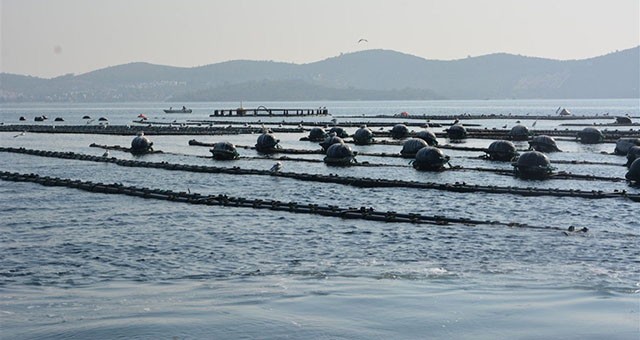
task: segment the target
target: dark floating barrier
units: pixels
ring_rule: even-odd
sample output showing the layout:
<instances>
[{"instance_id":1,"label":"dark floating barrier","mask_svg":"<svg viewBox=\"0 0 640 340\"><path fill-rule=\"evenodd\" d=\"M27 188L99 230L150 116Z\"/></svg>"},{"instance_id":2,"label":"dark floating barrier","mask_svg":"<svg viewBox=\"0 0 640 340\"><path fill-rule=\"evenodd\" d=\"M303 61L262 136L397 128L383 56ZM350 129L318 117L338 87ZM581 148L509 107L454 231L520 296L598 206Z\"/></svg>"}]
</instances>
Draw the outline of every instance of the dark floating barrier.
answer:
<instances>
[{"instance_id":1,"label":"dark floating barrier","mask_svg":"<svg viewBox=\"0 0 640 340\"><path fill-rule=\"evenodd\" d=\"M135 155L140 155L154 152L153 151L153 143L145 136L143 132L138 132L137 136L132 140L131 145L130 152Z\"/></svg>"},{"instance_id":2,"label":"dark floating barrier","mask_svg":"<svg viewBox=\"0 0 640 340\"><path fill-rule=\"evenodd\" d=\"M580 143L587 144L594 144L603 143L605 139L604 134L599 130L595 128L591 127L586 127L581 131L577 133L577 138Z\"/></svg>"},{"instance_id":3,"label":"dark floating barrier","mask_svg":"<svg viewBox=\"0 0 640 340\"><path fill-rule=\"evenodd\" d=\"M487 155L490 160L499 161L510 161L517 156L517 151L515 146L512 142L504 140L500 140L492 142L486 150Z\"/></svg>"},{"instance_id":4,"label":"dark floating barrier","mask_svg":"<svg viewBox=\"0 0 640 340\"><path fill-rule=\"evenodd\" d=\"M448 163L450 158L444 154L441 150L435 147L425 146L418 151L415 156L415 159L412 164L416 170L425 171L440 171L444 170L444 165Z\"/></svg>"},{"instance_id":5,"label":"dark floating barrier","mask_svg":"<svg viewBox=\"0 0 640 340\"><path fill-rule=\"evenodd\" d=\"M516 176L526 179L545 179L551 176L553 168L548 157L543 153L536 151L529 151L520 155L513 164L515 170Z\"/></svg>"},{"instance_id":6,"label":"dark floating barrier","mask_svg":"<svg viewBox=\"0 0 640 340\"><path fill-rule=\"evenodd\" d=\"M324 161L327 165L342 166L348 166L356 162L355 158L355 154L347 144L341 143L336 143L328 147Z\"/></svg>"},{"instance_id":7,"label":"dark floating barrier","mask_svg":"<svg viewBox=\"0 0 640 340\"><path fill-rule=\"evenodd\" d=\"M96 125L21 125L17 124L5 125L0 125L0 132L19 132L27 130L32 133L42 133L87 134L114 135L137 135L135 134L143 128L146 135L224 135L257 134L264 130L260 127L237 127L227 126L223 127L203 126L171 126L172 122L167 125L138 125L134 126L122 125L112 125L108 124ZM300 133L306 131L302 128L271 128L272 132L293 133Z\"/></svg>"},{"instance_id":8,"label":"dark floating barrier","mask_svg":"<svg viewBox=\"0 0 640 340\"><path fill-rule=\"evenodd\" d=\"M466 119L471 120L492 119L527 120L525 119L534 120L584 120L605 119L609 120L613 117L606 115L588 115L590 116L572 115L563 116L555 115L521 115L487 114L473 115L469 114L449 115L420 115L414 114L407 116L401 118L404 120L410 119L413 120L447 120ZM394 115L376 115L372 116L368 116L365 118L388 119L393 119L398 120L398 117ZM350 118L363 118L362 115L351 115L347 116L342 116L339 118ZM640 117L629 117L629 119L634 118L640 118Z\"/></svg>"},{"instance_id":9,"label":"dark floating barrier","mask_svg":"<svg viewBox=\"0 0 640 340\"><path fill-rule=\"evenodd\" d=\"M390 223L404 223L442 225L456 224L463 225L497 225L514 228L521 228L563 231L563 228L548 226L533 226L516 222L509 223L486 220L477 220L466 218L454 218L436 215L429 216L413 213L401 213L393 211L377 211L370 207L346 208L333 205L303 204L296 202L286 202L275 200L252 199L225 195L204 195L200 194L122 185L117 183L96 183L89 181L75 180L31 174L25 174L0 171L0 179L7 181L36 183L46 186L54 186L72 188L90 192L108 194L115 194L190 204L271 210L291 213L308 214L341 218L346 219L358 219Z\"/></svg>"},{"instance_id":10,"label":"dark floating barrier","mask_svg":"<svg viewBox=\"0 0 640 340\"><path fill-rule=\"evenodd\" d=\"M571 197L591 199L614 198L627 198L631 200L640 202L640 194L634 194L628 193L624 190L611 192L578 190L570 189L555 189L489 186L468 184L464 182L448 183L441 183L380 179L346 176L280 172L275 173L268 170L244 169L237 167L232 168L181 164L162 162L149 162L137 160L125 160L112 157L104 157L68 152L61 152L16 148L0 147L0 152L9 152L56 158L111 163L121 166L155 168L176 171L185 171L207 173L220 173L236 175L260 175L284 177L303 181L340 184L366 188L379 187L395 187L439 190L464 193L471 192L479 192L501 194L510 194L526 196L542 196Z\"/></svg>"},{"instance_id":11,"label":"dark floating barrier","mask_svg":"<svg viewBox=\"0 0 640 340\"><path fill-rule=\"evenodd\" d=\"M213 147L210 151L214 159L219 160L233 160L239 158L239 154L236 149L235 145L229 142L216 142Z\"/></svg>"},{"instance_id":12,"label":"dark floating barrier","mask_svg":"<svg viewBox=\"0 0 640 340\"><path fill-rule=\"evenodd\" d=\"M369 129L366 125L362 125L356 131L353 136L353 140L356 145L367 145L371 144L375 141L373 137L373 133L371 129Z\"/></svg>"},{"instance_id":13,"label":"dark floating barrier","mask_svg":"<svg viewBox=\"0 0 640 340\"><path fill-rule=\"evenodd\" d=\"M557 146L555 141L552 137L545 135L539 135L534 137L529 142L530 148L536 151L545 153L554 152L562 152Z\"/></svg>"}]
</instances>

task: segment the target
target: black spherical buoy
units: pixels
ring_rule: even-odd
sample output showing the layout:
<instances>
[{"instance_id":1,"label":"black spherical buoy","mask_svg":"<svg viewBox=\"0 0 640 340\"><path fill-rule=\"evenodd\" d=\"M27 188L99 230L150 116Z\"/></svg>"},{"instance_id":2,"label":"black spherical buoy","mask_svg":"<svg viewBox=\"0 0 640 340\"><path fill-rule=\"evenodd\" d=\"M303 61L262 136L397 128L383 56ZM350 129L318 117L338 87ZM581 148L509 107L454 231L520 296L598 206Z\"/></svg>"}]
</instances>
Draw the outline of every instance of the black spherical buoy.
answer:
<instances>
[{"instance_id":1,"label":"black spherical buoy","mask_svg":"<svg viewBox=\"0 0 640 340\"><path fill-rule=\"evenodd\" d=\"M523 141L528 140L529 136L529 131L527 127L522 125L516 125L511 129L509 133L509 137L513 140L518 141Z\"/></svg>"},{"instance_id":2,"label":"black spherical buoy","mask_svg":"<svg viewBox=\"0 0 640 340\"><path fill-rule=\"evenodd\" d=\"M347 138L349 135L343 128L339 127L332 127L329 131L329 133L335 133L336 136L342 138Z\"/></svg>"},{"instance_id":3,"label":"black spherical buoy","mask_svg":"<svg viewBox=\"0 0 640 340\"><path fill-rule=\"evenodd\" d=\"M22 117L19 117L19 121L26 121L26 118L24 116L20 116Z\"/></svg>"},{"instance_id":4,"label":"black spherical buoy","mask_svg":"<svg viewBox=\"0 0 640 340\"><path fill-rule=\"evenodd\" d=\"M153 151L152 147L153 143L146 136L145 137L143 132L139 132L136 137L132 140L131 144L131 148L130 150L132 154L144 154Z\"/></svg>"},{"instance_id":5,"label":"black spherical buoy","mask_svg":"<svg viewBox=\"0 0 640 340\"><path fill-rule=\"evenodd\" d=\"M635 159L629 168L629 170L625 176L626 179L637 184L640 183L640 159Z\"/></svg>"},{"instance_id":6,"label":"black spherical buoy","mask_svg":"<svg viewBox=\"0 0 640 340\"><path fill-rule=\"evenodd\" d=\"M432 132L428 130L423 130L416 133L415 137L424 140L430 146L437 146L438 142L435 134Z\"/></svg>"},{"instance_id":7,"label":"black spherical buoy","mask_svg":"<svg viewBox=\"0 0 640 340\"><path fill-rule=\"evenodd\" d=\"M444 165L448 163L450 158L443 153L440 149L430 146L426 146L419 150L416 154L415 159L413 163L413 167L418 170L431 171L440 171L444 169Z\"/></svg>"},{"instance_id":8,"label":"black spherical buoy","mask_svg":"<svg viewBox=\"0 0 640 340\"><path fill-rule=\"evenodd\" d=\"M500 141L495 141L491 143L486 151L487 155L488 155L489 159L497 161L509 161L513 159L517 154L516 147L512 142L504 140L498 140Z\"/></svg>"},{"instance_id":9,"label":"black spherical buoy","mask_svg":"<svg viewBox=\"0 0 640 340\"><path fill-rule=\"evenodd\" d=\"M467 136L467 132L465 128L462 125L458 124L454 124L448 129L446 129L447 137L450 139L454 140L458 140L465 139Z\"/></svg>"},{"instance_id":10,"label":"black spherical buoy","mask_svg":"<svg viewBox=\"0 0 640 340\"><path fill-rule=\"evenodd\" d=\"M326 152L329 147L334 144L343 143L344 143L344 141L333 133L330 133L329 135L323 142L319 143L323 150L324 151Z\"/></svg>"},{"instance_id":11,"label":"black spherical buoy","mask_svg":"<svg viewBox=\"0 0 640 340\"><path fill-rule=\"evenodd\" d=\"M548 153L551 152L559 152L561 151L557 146L556 142L552 137L545 135L534 136L531 141L529 141L530 148L536 151Z\"/></svg>"},{"instance_id":12,"label":"black spherical buoy","mask_svg":"<svg viewBox=\"0 0 640 340\"><path fill-rule=\"evenodd\" d=\"M57 117L53 120L55 121L58 122L62 122L65 120L61 117Z\"/></svg>"},{"instance_id":13,"label":"black spherical buoy","mask_svg":"<svg viewBox=\"0 0 640 340\"><path fill-rule=\"evenodd\" d=\"M39 122L43 121L46 119L42 116L36 116L38 117L34 117L34 121Z\"/></svg>"},{"instance_id":14,"label":"black spherical buoy","mask_svg":"<svg viewBox=\"0 0 640 340\"><path fill-rule=\"evenodd\" d=\"M271 133L266 132L260 135L257 140L257 144L255 146L257 151L263 153L273 153L275 152L279 142Z\"/></svg>"},{"instance_id":15,"label":"black spherical buoy","mask_svg":"<svg viewBox=\"0 0 640 340\"><path fill-rule=\"evenodd\" d=\"M422 139L418 138L409 138L403 143L403 147L400 153L403 158L414 158L417 152L424 147L429 146L427 142Z\"/></svg>"},{"instance_id":16,"label":"black spherical buoy","mask_svg":"<svg viewBox=\"0 0 640 340\"><path fill-rule=\"evenodd\" d=\"M221 160L229 160L238 159L239 155L236 149L235 145L229 142L217 142L214 146L210 151L212 154L214 159Z\"/></svg>"},{"instance_id":17,"label":"black spherical buoy","mask_svg":"<svg viewBox=\"0 0 640 340\"><path fill-rule=\"evenodd\" d=\"M81 118L83 119L90 119L92 118L88 115L86 115Z\"/></svg>"},{"instance_id":18,"label":"black spherical buoy","mask_svg":"<svg viewBox=\"0 0 640 340\"><path fill-rule=\"evenodd\" d=\"M547 156L541 152L535 151L529 151L520 155L513 165L515 168L515 172L516 176L527 179L541 179L548 178L551 174L553 169Z\"/></svg>"},{"instance_id":19,"label":"black spherical buoy","mask_svg":"<svg viewBox=\"0 0 640 340\"><path fill-rule=\"evenodd\" d=\"M347 144L341 143L331 145L327 150L326 155L324 162L329 165L333 165L344 166L349 165L355 161L355 154Z\"/></svg>"},{"instance_id":20,"label":"black spherical buoy","mask_svg":"<svg viewBox=\"0 0 640 340\"><path fill-rule=\"evenodd\" d=\"M634 146L640 146L640 138L619 138L616 143L616 148L615 146L614 152L615 154L624 156L628 154L630 148Z\"/></svg>"},{"instance_id":21,"label":"black spherical buoy","mask_svg":"<svg viewBox=\"0 0 640 340\"><path fill-rule=\"evenodd\" d=\"M318 142L323 141L327 136L327 134L324 129L317 127L315 127L310 130L308 138L309 141Z\"/></svg>"},{"instance_id":22,"label":"black spherical buoy","mask_svg":"<svg viewBox=\"0 0 640 340\"><path fill-rule=\"evenodd\" d=\"M602 143L604 140L604 136L598 129L591 127L587 127L582 130L583 131L578 132L577 136L580 142L584 144L593 144Z\"/></svg>"},{"instance_id":23,"label":"black spherical buoy","mask_svg":"<svg viewBox=\"0 0 640 340\"><path fill-rule=\"evenodd\" d=\"M362 125L354 134L353 139L355 144L358 145L367 145L372 143L374 139L373 138L373 133L370 129L365 126L367 125Z\"/></svg>"},{"instance_id":24,"label":"black spherical buoy","mask_svg":"<svg viewBox=\"0 0 640 340\"><path fill-rule=\"evenodd\" d=\"M100 121L107 121L109 120L105 117L101 117L97 120Z\"/></svg>"},{"instance_id":25,"label":"black spherical buoy","mask_svg":"<svg viewBox=\"0 0 640 340\"><path fill-rule=\"evenodd\" d=\"M390 132L391 137L394 139L402 139L407 137L409 133L409 131L406 125L402 124L396 124L392 129Z\"/></svg>"},{"instance_id":26,"label":"black spherical buoy","mask_svg":"<svg viewBox=\"0 0 640 340\"><path fill-rule=\"evenodd\" d=\"M629 148L627 155L627 161L626 166L629 167L630 167L633 162L637 159L640 158L640 146L631 146L633 147Z\"/></svg>"}]
</instances>

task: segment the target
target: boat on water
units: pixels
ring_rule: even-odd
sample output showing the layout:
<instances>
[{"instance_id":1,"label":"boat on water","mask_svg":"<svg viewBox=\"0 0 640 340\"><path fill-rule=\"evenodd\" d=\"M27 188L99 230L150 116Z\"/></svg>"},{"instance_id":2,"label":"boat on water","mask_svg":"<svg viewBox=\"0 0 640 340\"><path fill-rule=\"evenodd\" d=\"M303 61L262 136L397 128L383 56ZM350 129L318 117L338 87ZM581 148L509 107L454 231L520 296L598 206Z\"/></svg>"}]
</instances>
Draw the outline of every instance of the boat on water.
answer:
<instances>
[{"instance_id":1,"label":"boat on water","mask_svg":"<svg viewBox=\"0 0 640 340\"><path fill-rule=\"evenodd\" d=\"M192 109L188 109L184 106L180 109L174 109L171 107L168 109L167 109L162 110L166 113L192 113Z\"/></svg>"}]
</instances>

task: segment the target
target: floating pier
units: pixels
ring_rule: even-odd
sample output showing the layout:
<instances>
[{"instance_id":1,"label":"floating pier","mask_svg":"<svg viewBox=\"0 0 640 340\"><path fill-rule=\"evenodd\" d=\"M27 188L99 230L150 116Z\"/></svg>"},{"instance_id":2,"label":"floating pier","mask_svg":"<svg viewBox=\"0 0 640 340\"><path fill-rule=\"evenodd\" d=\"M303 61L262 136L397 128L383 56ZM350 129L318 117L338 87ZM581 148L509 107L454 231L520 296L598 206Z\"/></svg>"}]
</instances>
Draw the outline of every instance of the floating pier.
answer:
<instances>
[{"instance_id":1,"label":"floating pier","mask_svg":"<svg viewBox=\"0 0 640 340\"><path fill-rule=\"evenodd\" d=\"M240 108L232 109L216 109L209 117L226 116L297 116L318 116L329 115L329 111L326 107L314 109L301 109L299 108L295 109L273 108L259 107L255 109Z\"/></svg>"}]
</instances>

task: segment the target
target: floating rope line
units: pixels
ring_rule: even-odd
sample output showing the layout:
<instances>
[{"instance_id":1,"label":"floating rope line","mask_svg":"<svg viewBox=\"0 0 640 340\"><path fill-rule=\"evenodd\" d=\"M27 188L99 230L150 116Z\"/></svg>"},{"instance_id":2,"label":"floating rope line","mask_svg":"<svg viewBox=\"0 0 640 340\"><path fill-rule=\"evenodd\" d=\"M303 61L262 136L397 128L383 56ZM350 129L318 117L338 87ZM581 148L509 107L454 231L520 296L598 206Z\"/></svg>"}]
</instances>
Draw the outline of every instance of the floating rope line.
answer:
<instances>
[{"instance_id":1,"label":"floating rope line","mask_svg":"<svg viewBox=\"0 0 640 340\"><path fill-rule=\"evenodd\" d=\"M625 178L615 177L611 177L575 174L568 172L561 171L551 175L548 179L568 179L594 181L621 182L625 181ZM467 168L458 165L452 166L447 171L457 170L468 171L478 171L491 172L500 175L509 176L513 176L513 170L481 168L477 167ZM324 163L324 161L319 159L296 158L284 156L278 157L252 157L244 156L239 159L272 159L276 160L313 163ZM409 168L410 164L405 165L363 162L354 162L348 166L382 167L394 167ZM103 149L130 152L130 149L117 145L111 146L92 143L89 147L101 148ZM315 150L279 149L278 153L285 153L304 154L308 153L315 154L319 153L324 155L323 151L318 152ZM358 155L369 156L390 157L401 158L402 154L374 154L358 153ZM172 155L189 156L193 155L171 152ZM245 146L239 146L240 148L251 149L255 149L255 147ZM151 153L164 153L163 151L156 150ZM208 143L193 144L203 146ZM212 158L214 157L196 156L202 158ZM614 164L623 166L625 164Z\"/></svg>"},{"instance_id":2,"label":"floating rope line","mask_svg":"<svg viewBox=\"0 0 640 340\"><path fill-rule=\"evenodd\" d=\"M53 177L0 171L0 179L7 181L36 183L46 186L54 186L72 188L90 192L109 194L116 194L184 203L214 206L222 206L257 209L263 209L293 213L310 214L325 216L338 217L345 219L358 219L390 223L405 223L443 225L455 224L468 225L497 225L518 228L553 230L565 230L558 227L544 226L535 226L519 223L506 223L497 221L481 220L476 220L465 218L453 218L437 215L429 216L413 213L400 213L393 211L380 212L370 207L350 208L343 208L333 205L303 204L295 202L284 202L275 200L250 199L242 197L234 197L221 194L215 195L204 195L200 194L122 185L117 183L110 184Z\"/></svg>"},{"instance_id":3,"label":"floating rope line","mask_svg":"<svg viewBox=\"0 0 640 340\"><path fill-rule=\"evenodd\" d=\"M139 131L144 130L145 135L224 135L257 134L262 133L262 127L236 127L230 126L222 127L202 126L204 127L181 126L177 124L173 126L148 125L142 126L114 125L21 125L13 124L11 125L0 125L0 132L19 132L26 131L32 133L41 133L88 134L113 135L136 135ZM271 128L272 131L278 133L303 133L305 130L301 128Z\"/></svg>"},{"instance_id":4,"label":"floating rope line","mask_svg":"<svg viewBox=\"0 0 640 340\"><path fill-rule=\"evenodd\" d=\"M351 119L356 118L360 119L364 118L371 119L400 119L404 120L408 119L437 120L453 120L457 119L462 120L499 119L507 119L512 120L516 119L521 120L587 120L606 119L610 120L615 118L614 116L598 115L581 116L581 115L560 116L542 115L514 115L492 114L470 115L472 114L448 115L417 115L413 114L405 117L400 117L396 115L380 115L368 116L358 115L339 116L343 119L347 118ZM640 117L628 117L632 119Z\"/></svg>"},{"instance_id":5,"label":"floating rope line","mask_svg":"<svg viewBox=\"0 0 640 340\"><path fill-rule=\"evenodd\" d=\"M553 160L552 163L559 164L601 165L618 166L627 166L623 163L601 162L577 160ZM303 149L295 149L281 148L275 153L290 154L325 154L325 152L320 149L313 150ZM447 144L436 146L441 149L475 152L485 152L489 149L478 147L462 147ZM379 153L357 151L357 155L361 156L378 157L405 158L399 153L387 153L383 152ZM200 142L193 139L189 141L189 145L194 146L213 147L216 143L210 143ZM249 150L255 150L256 148L251 146L235 145L238 148ZM382 141L384 142L379 144L398 145L402 145L402 143L391 141ZM90 147L112 148L112 147L93 144ZM468 157L466 158L476 159L484 157L484 155L477 157ZM601 152L600 154L615 155L614 153L605 153ZM520 152L528 151L530 150L516 150ZM345 143L352 143L351 140Z\"/></svg>"},{"instance_id":6,"label":"floating rope line","mask_svg":"<svg viewBox=\"0 0 640 340\"><path fill-rule=\"evenodd\" d=\"M206 173L220 173L236 175L255 175L281 177L311 182L331 183L366 188L382 188L386 187L407 188L440 190L454 192L478 192L500 194L510 194L528 196L575 197L590 199L617 198L626 198L640 203L640 194L629 193L625 190L616 190L612 192L576 190L572 189L553 189L491 186L466 184L465 182L447 183L422 182L347 176L311 174L287 172L272 172L268 170L244 169L237 167L230 168L210 166L180 164L164 162L148 162L136 160L126 160L113 157L104 157L68 152L62 152L0 147L0 152L9 152L56 158L109 163L116 164L120 166L154 168L177 171L184 171Z\"/></svg>"}]
</instances>

